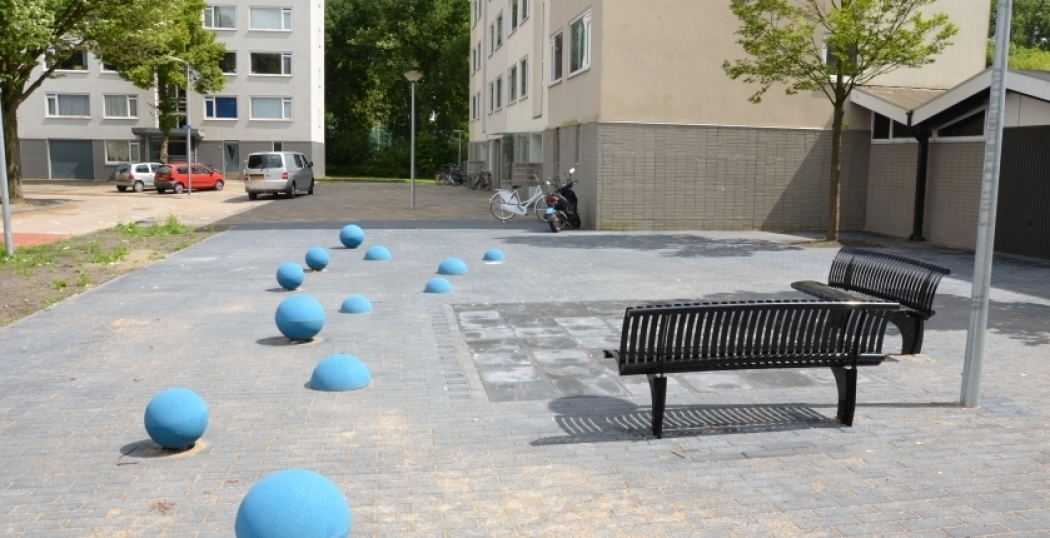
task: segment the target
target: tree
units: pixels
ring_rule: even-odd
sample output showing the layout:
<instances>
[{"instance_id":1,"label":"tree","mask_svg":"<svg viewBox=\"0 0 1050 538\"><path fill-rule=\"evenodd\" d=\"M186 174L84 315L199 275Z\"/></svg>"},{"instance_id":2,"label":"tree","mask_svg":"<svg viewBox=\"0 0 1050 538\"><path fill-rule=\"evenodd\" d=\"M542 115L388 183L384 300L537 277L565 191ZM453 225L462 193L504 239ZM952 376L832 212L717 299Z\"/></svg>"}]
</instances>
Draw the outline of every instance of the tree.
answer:
<instances>
[{"instance_id":1,"label":"tree","mask_svg":"<svg viewBox=\"0 0 1050 538\"><path fill-rule=\"evenodd\" d=\"M192 86L193 91L200 94L221 90L226 82L220 65L226 51L224 44L217 42L213 33L204 29L201 15L206 7L205 0L181 0L168 8L173 15L157 28L146 33L124 47L106 52L103 60L113 65L121 76L141 89L157 89L157 103L152 105L161 131L160 161L168 163L168 148L171 131L178 126L178 100L177 89L189 90L185 65L179 61L187 62L196 74Z\"/></svg>"},{"instance_id":2,"label":"tree","mask_svg":"<svg viewBox=\"0 0 1050 538\"><path fill-rule=\"evenodd\" d=\"M833 105L831 166L827 241L837 241L839 232L842 132L845 106L853 89L901 67L917 68L933 62L933 58L951 44L950 38L959 31L942 12L926 17L919 10L935 0L731 0L731 9L742 23L736 34L748 58L723 63L723 69L731 79L761 86L748 100L758 104L767 90L775 84L782 84L788 96L803 92L821 91Z\"/></svg>"},{"instance_id":3,"label":"tree","mask_svg":"<svg viewBox=\"0 0 1050 538\"><path fill-rule=\"evenodd\" d=\"M1050 15L1047 11L1047 0L1014 0L1012 5L1009 65L1010 69L1050 71ZM991 3L991 20L986 62L986 66L991 66L994 53L994 39L996 28L996 19L998 11L998 2L994 0Z\"/></svg>"},{"instance_id":4,"label":"tree","mask_svg":"<svg viewBox=\"0 0 1050 538\"><path fill-rule=\"evenodd\" d=\"M1 101L9 186L12 199L21 200L21 167L17 112L20 106L46 79L53 78L58 65L81 51L90 51L100 56L104 51L118 50L158 25L171 5L151 0L0 0L0 81ZM34 69L41 65L41 58L45 67L34 74Z\"/></svg>"}]
</instances>

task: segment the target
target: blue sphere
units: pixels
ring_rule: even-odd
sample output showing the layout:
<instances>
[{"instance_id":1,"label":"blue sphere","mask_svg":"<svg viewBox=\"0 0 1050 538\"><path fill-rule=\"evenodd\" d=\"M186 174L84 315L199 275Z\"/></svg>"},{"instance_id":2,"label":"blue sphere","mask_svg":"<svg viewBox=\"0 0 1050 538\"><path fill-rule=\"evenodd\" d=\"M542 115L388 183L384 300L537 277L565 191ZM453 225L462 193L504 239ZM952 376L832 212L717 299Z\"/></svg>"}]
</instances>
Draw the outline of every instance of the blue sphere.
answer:
<instances>
[{"instance_id":1,"label":"blue sphere","mask_svg":"<svg viewBox=\"0 0 1050 538\"><path fill-rule=\"evenodd\" d=\"M242 500L235 519L235 538L348 538L351 528L351 514L344 495L330 480L315 472L302 469L289 469L270 474L254 485Z\"/></svg>"},{"instance_id":2,"label":"blue sphere","mask_svg":"<svg viewBox=\"0 0 1050 538\"><path fill-rule=\"evenodd\" d=\"M308 295L293 295L283 300L278 307L275 314L275 321L278 328L283 335L292 340L309 340L318 334L325 324L325 313L321 304L315 299Z\"/></svg>"},{"instance_id":3,"label":"blue sphere","mask_svg":"<svg viewBox=\"0 0 1050 538\"><path fill-rule=\"evenodd\" d=\"M444 275L464 275L468 274L468 267L463 261L457 258L446 258L439 266L437 273Z\"/></svg>"},{"instance_id":4,"label":"blue sphere","mask_svg":"<svg viewBox=\"0 0 1050 538\"><path fill-rule=\"evenodd\" d=\"M344 391L361 389L371 384L371 375L364 363L354 356L343 354L336 354L328 357L320 362L314 369L310 382L310 387L316 390L327 391Z\"/></svg>"},{"instance_id":5,"label":"blue sphere","mask_svg":"<svg viewBox=\"0 0 1050 538\"><path fill-rule=\"evenodd\" d=\"M358 314L370 313L373 309L371 302L365 297L361 295L353 295L346 298L343 302L340 310L345 313Z\"/></svg>"},{"instance_id":6,"label":"blue sphere","mask_svg":"<svg viewBox=\"0 0 1050 538\"><path fill-rule=\"evenodd\" d=\"M484 253L483 260L486 261L497 262L501 262L505 260L504 254L501 250L493 248L488 250Z\"/></svg>"},{"instance_id":7,"label":"blue sphere","mask_svg":"<svg viewBox=\"0 0 1050 538\"><path fill-rule=\"evenodd\" d=\"M391 253L387 248L380 245L376 245L368 249L365 254L364 259L374 261L386 261L391 259Z\"/></svg>"},{"instance_id":8,"label":"blue sphere","mask_svg":"<svg viewBox=\"0 0 1050 538\"><path fill-rule=\"evenodd\" d=\"M279 285L284 288L290 290L294 290L301 286L304 280L304 272L300 266L293 262L287 262L280 265L276 273L276 278Z\"/></svg>"},{"instance_id":9,"label":"blue sphere","mask_svg":"<svg viewBox=\"0 0 1050 538\"><path fill-rule=\"evenodd\" d=\"M330 259L327 250L321 247L312 247L306 252L305 259L307 266L316 271L322 271L328 264Z\"/></svg>"},{"instance_id":10,"label":"blue sphere","mask_svg":"<svg viewBox=\"0 0 1050 538\"><path fill-rule=\"evenodd\" d=\"M158 393L147 406L144 417L145 429L152 440L164 448L179 450L189 448L203 435L208 424L209 414L206 404L195 392L184 388L171 388Z\"/></svg>"},{"instance_id":11,"label":"blue sphere","mask_svg":"<svg viewBox=\"0 0 1050 538\"><path fill-rule=\"evenodd\" d=\"M427 293L444 294L453 292L451 283L446 279L439 277L434 277L427 282L424 292Z\"/></svg>"},{"instance_id":12,"label":"blue sphere","mask_svg":"<svg viewBox=\"0 0 1050 538\"><path fill-rule=\"evenodd\" d=\"M365 238L363 230L359 226L351 224L343 227L339 235L340 242L348 248L353 249L358 247L363 243Z\"/></svg>"}]
</instances>

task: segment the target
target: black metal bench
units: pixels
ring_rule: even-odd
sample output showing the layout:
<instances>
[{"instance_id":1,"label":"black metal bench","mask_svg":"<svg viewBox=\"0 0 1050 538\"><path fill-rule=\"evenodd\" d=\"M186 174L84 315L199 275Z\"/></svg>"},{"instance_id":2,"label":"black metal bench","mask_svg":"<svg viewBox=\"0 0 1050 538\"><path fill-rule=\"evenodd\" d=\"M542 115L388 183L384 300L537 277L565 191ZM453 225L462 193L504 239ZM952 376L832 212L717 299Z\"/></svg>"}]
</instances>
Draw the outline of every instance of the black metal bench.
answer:
<instances>
[{"instance_id":1,"label":"black metal bench","mask_svg":"<svg viewBox=\"0 0 1050 538\"><path fill-rule=\"evenodd\" d=\"M856 402L857 367L879 365L886 356L881 350L887 319L878 312L900 308L897 303L800 301L752 301L746 302L700 303L629 307L625 312L619 351L605 351L605 357L618 360L620 376L647 374L652 396L654 436L661 438L666 396L666 374L681 372L723 371L745 369L786 369L830 367L835 377L838 390L838 419L843 425L852 426Z\"/></svg>"},{"instance_id":2,"label":"black metal bench","mask_svg":"<svg viewBox=\"0 0 1050 538\"><path fill-rule=\"evenodd\" d=\"M832 262L827 284L814 281L802 281L791 283L792 288L824 300L839 301L888 301L900 303L898 311L887 313L888 320L900 329L902 340L902 354L916 354L921 352L924 332L924 322L935 314L933 303L936 290L943 276L951 274L949 269L932 264L896 255L855 248L842 248Z\"/></svg>"}]
</instances>

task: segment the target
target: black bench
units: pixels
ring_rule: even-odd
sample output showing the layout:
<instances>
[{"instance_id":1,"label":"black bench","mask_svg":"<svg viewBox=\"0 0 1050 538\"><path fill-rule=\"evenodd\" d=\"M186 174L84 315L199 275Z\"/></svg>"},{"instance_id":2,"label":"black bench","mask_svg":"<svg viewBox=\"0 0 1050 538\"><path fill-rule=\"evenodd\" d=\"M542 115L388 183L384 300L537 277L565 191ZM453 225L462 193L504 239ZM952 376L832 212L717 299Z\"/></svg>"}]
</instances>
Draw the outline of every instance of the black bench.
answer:
<instances>
[{"instance_id":1,"label":"black bench","mask_svg":"<svg viewBox=\"0 0 1050 538\"><path fill-rule=\"evenodd\" d=\"M605 357L618 360L620 376L647 374L652 396L654 436L661 438L666 396L666 374L681 372L723 371L745 369L786 369L830 367L835 377L838 390L838 419L843 425L852 426L856 402L856 366L876 366L886 358L881 349L887 321L879 312L899 308L897 303L800 301L753 301L747 302L697 303L642 306L628 308L625 312L619 351L605 351Z\"/></svg>"},{"instance_id":2,"label":"black bench","mask_svg":"<svg viewBox=\"0 0 1050 538\"><path fill-rule=\"evenodd\" d=\"M875 252L857 248L842 248L832 262L827 284L814 281L802 281L791 283L792 288L824 300L837 301L892 301L901 305L897 311L886 314L888 318L900 331L902 339L902 354L916 354L921 352L925 321L934 315L933 302L936 290L943 276L951 274L949 269L932 264L892 254Z\"/></svg>"}]
</instances>

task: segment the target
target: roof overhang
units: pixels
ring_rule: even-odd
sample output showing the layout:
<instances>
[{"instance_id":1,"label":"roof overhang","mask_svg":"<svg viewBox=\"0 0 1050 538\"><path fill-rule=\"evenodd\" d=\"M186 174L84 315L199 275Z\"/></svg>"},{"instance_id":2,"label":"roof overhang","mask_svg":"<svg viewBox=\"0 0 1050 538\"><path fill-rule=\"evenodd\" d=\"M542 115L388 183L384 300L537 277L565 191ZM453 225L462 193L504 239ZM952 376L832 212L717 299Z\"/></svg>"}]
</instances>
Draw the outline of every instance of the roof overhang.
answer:
<instances>
[{"instance_id":1,"label":"roof overhang","mask_svg":"<svg viewBox=\"0 0 1050 538\"><path fill-rule=\"evenodd\" d=\"M141 137L158 137L162 135L162 130L158 128L136 127L132 127L132 134ZM176 128L170 131L169 136L170 139L185 139L186 129ZM197 129L191 129L190 137L198 142L205 137L204 131Z\"/></svg>"},{"instance_id":2,"label":"roof overhang","mask_svg":"<svg viewBox=\"0 0 1050 538\"><path fill-rule=\"evenodd\" d=\"M856 88L856 91L852 92L851 97L851 101L856 104L906 125L909 123L908 115L910 111L866 91L862 88Z\"/></svg>"}]
</instances>

